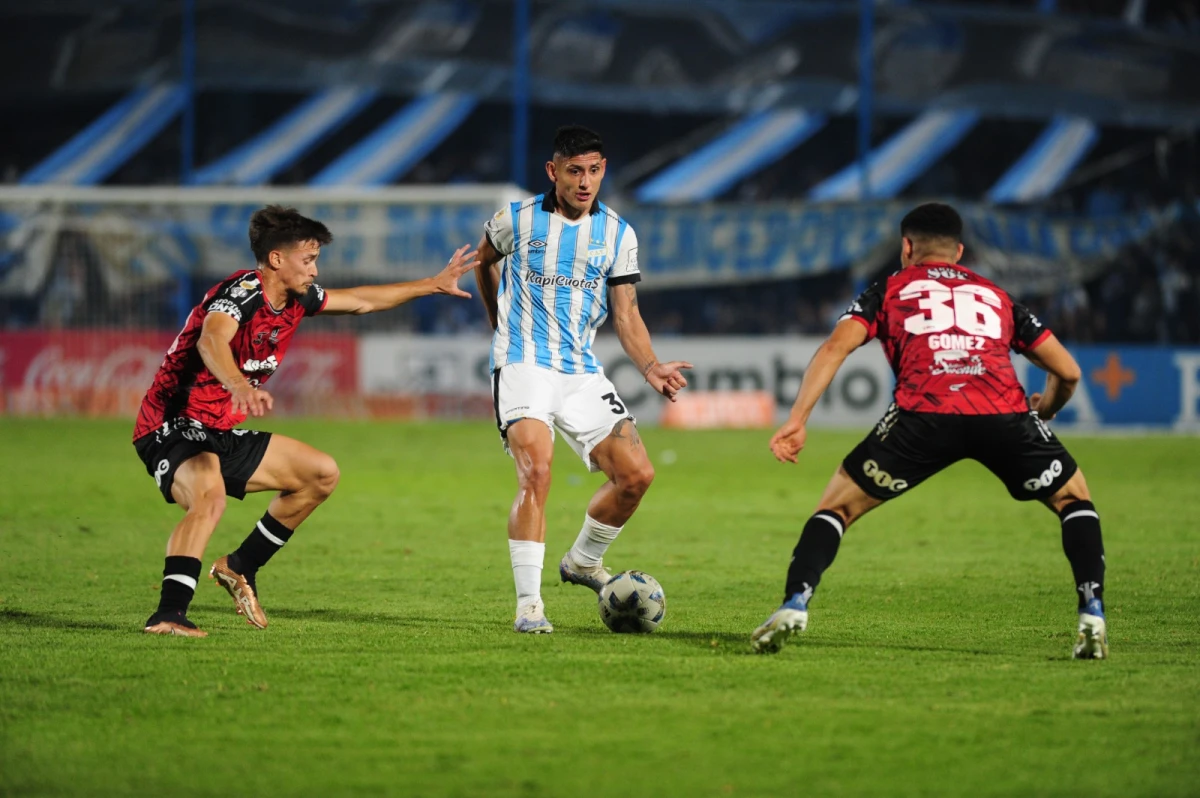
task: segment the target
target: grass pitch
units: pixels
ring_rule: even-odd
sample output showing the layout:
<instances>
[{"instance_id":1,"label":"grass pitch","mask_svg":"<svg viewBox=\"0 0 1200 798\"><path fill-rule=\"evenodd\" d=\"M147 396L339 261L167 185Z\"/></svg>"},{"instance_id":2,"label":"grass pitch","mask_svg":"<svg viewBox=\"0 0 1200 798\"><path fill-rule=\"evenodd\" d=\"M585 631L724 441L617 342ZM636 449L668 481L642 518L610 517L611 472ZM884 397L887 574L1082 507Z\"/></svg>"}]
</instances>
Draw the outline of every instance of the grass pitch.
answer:
<instances>
[{"instance_id":1,"label":"grass pitch","mask_svg":"<svg viewBox=\"0 0 1200 798\"><path fill-rule=\"evenodd\" d=\"M277 422L268 426L332 452L343 470L341 488L259 577L271 628L257 632L236 616L225 593L204 579L190 615L211 637L195 640L142 636L139 628L156 604L164 543L179 511L162 503L130 444L128 423L4 420L0 430L0 795L340 795L461 796L992 795L1183 796L1200 794L1200 495L1200 446L1195 438L1067 438L1102 511L1109 565L1107 592L1112 660L1072 662L1075 600L1055 518L1042 507L1011 502L1001 484L976 464L960 464L852 528L812 607L810 630L778 657L752 656L748 636L777 604L790 551L829 474L859 435L816 430L798 468L773 462L764 432L698 433L644 430L659 479L607 559L610 567L646 569L663 583L669 604L663 629L648 637L613 636L600 624L590 590L557 584L556 563L575 537L596 479L560 444L552 492L543 594L556 634L524 637L511 632L513 593L504 530L514 485L511 466L489 426ZM262 496L232 503L213 540L208 561L234 547L266 507Z\"/></svg>"}]
</instances>

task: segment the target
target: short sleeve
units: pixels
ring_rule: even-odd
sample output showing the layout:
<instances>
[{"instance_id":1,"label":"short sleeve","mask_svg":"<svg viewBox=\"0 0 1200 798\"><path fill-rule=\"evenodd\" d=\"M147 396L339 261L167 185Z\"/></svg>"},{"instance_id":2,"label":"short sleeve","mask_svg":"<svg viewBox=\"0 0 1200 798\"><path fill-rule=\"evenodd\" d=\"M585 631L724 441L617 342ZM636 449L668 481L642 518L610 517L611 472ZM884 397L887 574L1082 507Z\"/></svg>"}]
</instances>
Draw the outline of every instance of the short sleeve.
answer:
<instances>
[{"instance_id":1,"label":"short sleeve","mask_svg":"<svg viewBox=\"0 0 1200 798\"><path fill-rule=\"evenodd\" d=\"M498 254L506 256L511 254L514 250L514 223L511 206L505 206L485 223L485 235Z\"/></svg>"},{"instance_id":2,"label":"short sleeve","mask_svg":"<svg viewBox=\"0 0 1200 798\"><path fill-rule=\"evenodd\" d=\"M879 331L880 319L884 303L885 282L878 281L862 292L839 318L838 322L848 319L852 319L864 325L868 332L868 339L877 337Z\"/></svg>"},{"instance_id":3,"label":"short sleeve","mask_svg":"<svg viewBox=\"0 0 1200 798\"><path fill-rule=\"evenodd\" d=\"M1012 307L1013 315L1013 335L1010 347L1017 352L1025 352L1039 345L1053 333L1025 306L1014 302Z\"/></svg>"},{"instance_id":4,"label":"short sleeve","mask_svg":"<svg viewBox=\"0 0 1200 798\"><path fill-rule=\"evenodd\" d=\"M226 281L204 304L204 309L211 313L222 313L232 316L240 325L249 319L257 309L262 300L260 280L256 273L247 272Z\"/></svg>"},{"instance_id":5,"label":"short sleeve","mask_svg":"<svg viewBox=\"0 0 1200 798\"><path fill-rule=\"evenodd\" d=\"M299 301L304 309L304 314L306 317L315 315L324 309L328 301L328 297L324 289L316 283L313 283Z\"/></svg>"},{"instance_id":6,"label":"short sleeve","mask_svg":"<svg viewBox=\"0 0 1200 798\"><path fill-rule=\"evenodd\" d=\"M618 249L606 283L610 286L639 282L641 277L638 259L638 243L636 235L631 226L626 228L618 244Z\"/></svg>"}]
</instances>

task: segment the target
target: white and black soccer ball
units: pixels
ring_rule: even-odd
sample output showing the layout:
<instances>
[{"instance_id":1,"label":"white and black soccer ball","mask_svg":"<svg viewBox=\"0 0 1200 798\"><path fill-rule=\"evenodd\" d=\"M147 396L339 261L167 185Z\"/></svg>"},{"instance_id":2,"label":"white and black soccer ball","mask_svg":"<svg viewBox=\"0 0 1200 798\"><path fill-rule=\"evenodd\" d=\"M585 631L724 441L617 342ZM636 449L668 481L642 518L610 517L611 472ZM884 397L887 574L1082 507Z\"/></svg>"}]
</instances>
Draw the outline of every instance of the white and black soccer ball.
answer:
<instances>
[{"instance_id":1,"label":"white and black soccer ball","mask_svg":"<svg viewBox=\"0 0 1200 798\"><path fill-rule=\"evenodd\" d=\"M666 603L662 587L654 577L637 570L629 570L616 574L598 593L598 606L601 619L610 630L617 633L649 633L655 631L664 619Z\"/></svg>"}]
</instances>

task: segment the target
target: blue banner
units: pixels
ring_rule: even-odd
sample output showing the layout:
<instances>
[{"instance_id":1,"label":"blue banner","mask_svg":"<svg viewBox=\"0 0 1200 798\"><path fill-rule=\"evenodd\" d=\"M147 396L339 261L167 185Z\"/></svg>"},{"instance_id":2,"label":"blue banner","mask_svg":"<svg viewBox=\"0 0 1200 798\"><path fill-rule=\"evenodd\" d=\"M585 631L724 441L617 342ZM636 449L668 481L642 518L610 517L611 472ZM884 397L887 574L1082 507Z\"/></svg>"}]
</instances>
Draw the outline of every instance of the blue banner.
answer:
<instances>
[{"instance_id":1,"label":"blue banner","mask_svg":"<svg viewBox=\"0 0 1200 798\"><path fill-rule=\"evenodd\" d=\"M1141 426L1200 432L1200 348L1180 348L1145 346L1069 346L1083 371L1083 379L1071 401L1058 416L1055 422L1085 429L1092 428ZM1045 375L1022 358L1014 358L1019 371L1024 371L1024 382L1029 392L1042 391Z\"/></svg>"},{"instance_id":2,"label":"blue banner","mask_svg":"<svg viewBox=\"0 0 1200 798\"><path fill-rule=\"evenodd\" d=\"M912 205L899 203L717 205L684 207L639 206L617 203L615 210L628 218L638 236L644 290L786 279L860 267L867 272L899 259L899 221ZM246 231L250 216L262 203L245 201L126 203L0 203L0 295L33 295L40 291L61 246L73 257L85 252L105 275L107 289L118 294L190 274L218 278L251 263ZM1184 205L1176 202L1164 208L1099 218L1059 217L963 204L969 263L1018 296L1043 295L1090 278L1127 247L1180 220ZM322 276L334 285L420 278L439 268L459 246L478 243L485 223L502 202L480 200L477 187L468 201L368 202L309 193L298 209L327 223L336 238L321 256Z\"/></svg>"}]
</instances>

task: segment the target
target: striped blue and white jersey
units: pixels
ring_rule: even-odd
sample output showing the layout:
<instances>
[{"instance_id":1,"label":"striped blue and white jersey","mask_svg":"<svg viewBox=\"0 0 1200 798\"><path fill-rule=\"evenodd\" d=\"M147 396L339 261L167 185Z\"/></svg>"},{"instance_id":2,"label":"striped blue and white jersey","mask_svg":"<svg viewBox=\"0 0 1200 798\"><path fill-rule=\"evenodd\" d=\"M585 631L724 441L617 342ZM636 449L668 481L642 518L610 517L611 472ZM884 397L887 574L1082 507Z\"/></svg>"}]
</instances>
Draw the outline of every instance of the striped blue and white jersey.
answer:
<instances>
[{"instance_id":1,"label":"striped blue and white jersey","mask_svg":"<svg viewBox=\"0 0 1200 798\"><path fill-rule=\"evenodd\" d=\"M498 253L503 255L498 290L498 325L492 341L491 366L494 370L508 364L527 363L569 374L597 373L603 369L591 349L596 333L608 315L608 286L640 281L636 236L629 224L597 199L590 213L573 222L555 212L556 196L550 192L502 207L485 225L486 236Z\"/></svg>"}]
</instances>

